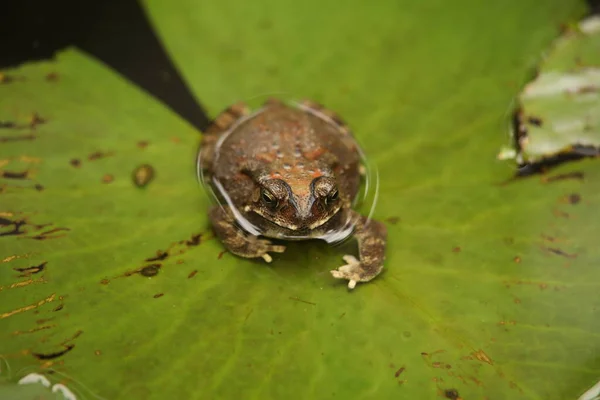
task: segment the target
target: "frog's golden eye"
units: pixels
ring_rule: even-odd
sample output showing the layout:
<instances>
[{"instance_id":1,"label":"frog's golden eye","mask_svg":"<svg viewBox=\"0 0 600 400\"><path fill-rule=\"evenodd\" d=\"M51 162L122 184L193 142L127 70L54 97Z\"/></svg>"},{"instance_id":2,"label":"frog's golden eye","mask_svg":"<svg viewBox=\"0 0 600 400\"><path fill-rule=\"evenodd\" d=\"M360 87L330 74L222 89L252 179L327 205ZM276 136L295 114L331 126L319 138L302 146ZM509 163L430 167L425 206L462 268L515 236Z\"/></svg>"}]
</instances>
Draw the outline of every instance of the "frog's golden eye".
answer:
<instances>
[{"instance_id":1,"label":"frog's golden eye","mask_svg":"<svg viewBox=\"0 0 600 400\"><path fill-rule=\"evenodd\" d=\"M272 208L276 207L278 202L274 195L268 191L269 190L263 188L261 191L261 199L265 204L266 205Z\"/></svg>"}]
</instances>

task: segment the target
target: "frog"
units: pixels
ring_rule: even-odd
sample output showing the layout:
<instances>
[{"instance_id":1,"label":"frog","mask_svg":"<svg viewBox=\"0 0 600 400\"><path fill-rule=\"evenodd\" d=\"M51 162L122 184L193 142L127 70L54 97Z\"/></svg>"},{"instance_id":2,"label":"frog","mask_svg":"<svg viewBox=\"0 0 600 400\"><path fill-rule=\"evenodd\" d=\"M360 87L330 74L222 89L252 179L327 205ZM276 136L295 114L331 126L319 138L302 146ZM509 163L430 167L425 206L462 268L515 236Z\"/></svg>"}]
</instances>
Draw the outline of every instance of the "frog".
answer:
<instances>
[{"instance_id":1,"label":"frog","mask_svg":"<svg viewBox=\"0 0 600 400\"><path fill-rule=\"evenodd\" d=\"M215 235L229 252L240 257L262 259L269 264L273 259L271 254L285 252L284 241L320 239L330 242L337 242L353 237L358 245L358 257L349 254L342 257L345 264L329 271L334 278L347 281L348 289L354 289L358 282L369 282L382 272L386 252L387 230L382 222L363 216L352 208L366 169L357 143L347 124L334 112L311 100L302 100L293 104L276 98L270 98L254 111L244 102L232 104L220 113L203 132L197 157L198 174L216 198L216 202L208 211L209 222Z\"/></svg>"}]
</instances>

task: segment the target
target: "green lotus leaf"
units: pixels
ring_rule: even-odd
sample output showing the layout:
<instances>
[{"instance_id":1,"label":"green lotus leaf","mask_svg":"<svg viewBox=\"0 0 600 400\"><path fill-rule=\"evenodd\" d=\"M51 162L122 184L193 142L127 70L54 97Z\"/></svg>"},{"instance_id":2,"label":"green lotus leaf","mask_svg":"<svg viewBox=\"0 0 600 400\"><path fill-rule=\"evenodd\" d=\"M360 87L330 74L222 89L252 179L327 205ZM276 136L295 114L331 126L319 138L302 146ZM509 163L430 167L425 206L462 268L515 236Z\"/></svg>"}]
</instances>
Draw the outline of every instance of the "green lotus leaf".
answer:
<instances>
[{"instance_id":1,"label":"green lotus leaf","mask_svg":"<svg viewBox=\"0 0 600 400\"><path fill-rule=\"evenodd\" d=\"M239 99L255 102L270 95L317 100L344 116L380 175L379 200L373 217L387 223L389 235L386 269L380 277L351 291L329 273L354 246L330 247L320 242L293 243L270 264L233 257L211 234L206 215L209 200L195 177L195 155L201 134L154 99L84 53L69 48L51 62L35 62L5 72L0 91L0 354L11 367L11 383L34 371L78 388L80 398L133 399L281 398L542 399L574 399L597 382L600 375L598 293L600 251L597 245L600 165L592 159L561 166L551 177L506 182L512 171L493 157L503 138L510 102L526 81L528 68L557 35L557 26L583 16L584 2L515 0L501 2L383 1L377 3L305 1L214 2L183 0L168 2L149 0L143 3L162 41L187 82L212 116ZM155 175L144 187L135 183L141 167Z\"/></svg>"}]
</instances>

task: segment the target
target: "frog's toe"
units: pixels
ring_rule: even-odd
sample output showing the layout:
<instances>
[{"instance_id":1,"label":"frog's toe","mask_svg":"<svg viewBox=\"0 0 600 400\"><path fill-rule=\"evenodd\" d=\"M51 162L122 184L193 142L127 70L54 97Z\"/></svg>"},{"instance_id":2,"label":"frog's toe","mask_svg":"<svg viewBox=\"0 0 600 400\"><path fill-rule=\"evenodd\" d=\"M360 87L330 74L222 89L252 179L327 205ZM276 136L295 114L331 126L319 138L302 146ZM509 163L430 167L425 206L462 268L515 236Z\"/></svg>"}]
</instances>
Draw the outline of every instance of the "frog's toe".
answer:
<instances>
[{"instance_id":1,"label":"frog's toe","mask_svg":"<svg viewBox=\"0 0 600 400\"><path fill-rule=\"evenodd\" d=\"M360 273L362 271L360 263L354 256L350 255L346 255L342 257L347 264L340 267L336 270L330 271L333 277L339 279L344 279L348 280L348 288L352 289L356 286L357 282L361 281Z\"/></svg>"}]
</instances>

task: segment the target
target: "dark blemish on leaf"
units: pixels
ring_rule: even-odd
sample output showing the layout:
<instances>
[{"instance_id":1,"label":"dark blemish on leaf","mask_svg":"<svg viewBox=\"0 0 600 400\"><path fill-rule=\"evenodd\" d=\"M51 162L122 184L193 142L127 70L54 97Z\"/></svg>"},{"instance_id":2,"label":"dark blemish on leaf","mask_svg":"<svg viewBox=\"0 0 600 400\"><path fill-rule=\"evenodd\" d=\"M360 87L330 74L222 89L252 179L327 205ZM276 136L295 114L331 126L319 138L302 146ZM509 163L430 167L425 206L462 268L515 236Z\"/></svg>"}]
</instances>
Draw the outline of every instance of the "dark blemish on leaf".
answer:
<instances>
[{"instance_id":1,"label":"dark blemish on leaf","mask_svg":"<svg viewBox=\"0 0 600 400\"><path fill-rule=\"evenodd\" d=\"M26 233L27 232L21 229L22 227L27 225L27 222L24 220L18 220L12 221L2 217L0 217L0 226L13 226L13 230L6 232L0 232L0 237L4 236L8 236L19 235Z\"/></svg>"},{"instance_id":2,"label":"dark blemish on leaf","mask_svg":"<svg viewBox=\"0 0 600 400\"><path fill-rule=\"evenodd\" d=\"M0 128L16 128L16 124L14 122L6 121L0 121Z\"/></svg>"},{"instance_id":3,"label":"dark blemish on leaf","mask_svg":"<svg viewBox=\"0 0 600 400\"><path fill-rule=\"evenodd\" d=\"M223 255L228 251L224 250L219 253L217 258L220 259L224 256Z\"/></svg>"},{"instance_id":4,"label":"dark blemish on leaf","mask_svg":"<svg viewBox=\"0 0 600 400\"><path fill-rule=\"evenodd\" d=\"M136 186L142 188L146 186L154 179L155 173L154 169L151 165L145 164L136 168L133 173L133 180Z\"/></svg>"},{"instance_id":5,"label":"dark blemish on leaf","mask_svg":"<svg viewBox=\"0 0 600 400\"><path fill-rule=\"evenodd\" d=\"M551 236L545 235L546 234L541 234L542 239L550 242L556 242L557 240L557 239Z\"/></svg>"},{"instance_id":6,"label":"dark blemish on leaf","mask_svg":"<svg viewBox=\"0 0 600 400\"><path fill-rule=\"evenodd\" d=\"M149 144L149 142L147 141L140 141L137 143L137 147L141 149L145 149Z\"/></svg>"},{"instance_id":7,"label":"dark blemish on leaf","mask_svg":"<svg viewBox=\"0 0 600 400\"><path fill-rule=\"evenodd\" d=\"M540 127L543 125L543 122L541 118L539 117L533 116L529 116L528 115L527 120L530 124L535 126Z\"/></svg>"},{"instance_id":8,"label":"dark blemish on leaf","mask_svg":"<svg viewBox=\"0 0 600 400\"><path fill-rule=\"evenodd\" d=\"M316 303L315 303L301 299L297 297L289 297L290 300L292 300L300 302L311 305L316 306Z\"/></svg>"},{"instance_id":9,"label":"dark blemish on leaf","mask_svg":"<svg viewBox=\"0 0 600 400\"><path fill-rule=\"evenodd\" d=\"M162 264L156 263L144 267L139 270L139 272L142 276L149 277L156 276L159 272Z\"/></svg>"},{"instance_id":10,"label":"dark blemish on leaf","mask_svg":"<svg viewBox=\"0 0 600 400\"><path fill-rule=\"evenodd\" d=\"M155 298L159 298L165 295L164 294L164 293L160 293L156 294L152 297L154 298L157 299Z\"/></svg>"},{"instance_id":11,"label":"dark blemish on leaf","mask_svg":"<svg viewBox=\"0 0 600 400\"><path fill-rule=\"evenodd\" d=\"M515 256L513 259L513 260L515 263L519 263L521 262L521 258L519 256Z\"/></svg>"},{"instance_id":12,"label":"dark blemish on leaf","mask_svg":"<svg viewBox=\"0 0 600 400\"><path fill-rule=\"evenodd\" d=\"M70 344L66 346L65 345L65 349L61 351L52 353L36 353L32 352L31 354L35 357L40 360L51 360L60 357L64 355L73 349L75 346L74 344Z\"/></svg>"},{"instance_id":13,"label":"dark blemish on leaf","mask_svg":"<svg viewBox=\"0 0 600 400\"><path fill-rule=\"evenodd\" d=\"M53 239L62 237L66 236L64 234L51 236L49 236L58 232L69 231L71 230L68 228L54 228L50 230L31 237L29 238L36 240L40 240Z\"/></svg>"},{"instance_id":14,"label":"dark blemish on leaf","mask_svg":"<svg viewBox=\"0 0 600 400\"><path fill-rule=\"evenodd\" d=\"M198 271L197 270L193 270L193 271L189 273L188 278L189 279L194 277L194 275L195 277Z\"/></svg>"},{"instance_id":15,"label":"dark blemish on leaf","mask_svg":"<svg viewBox=\"0 0 600 400\"><path fill-rule=\"evenodd\" d=\"M110 174L105 174L102 179L102 182L107 184L113 182L114 180L114 176Z\"/></svg>"},{"instance_id":16,"label":"dark blemish on leaf","mask_svg":"<svg viewBox=\"0 0 600 400\"><path fill-rule=\"evenodd\" d=\"M405 371L405 367L403 367L399 368L394 374L395 378L397 378Z\"/></svg>"},{"instance_id":17,"label":"dark blemish on leaf","mask_svg":"<svg viewBox=\"0 0 600 400\"><path fill-rule=\"evenodd\" d=\"M459 400L460 398L460 396L457 390L455 389L447 389L444 391L444 395L447 399L454 400Z\"/></svg>"},{"instance_id":18,"label":"dark blemish on leaf","mask_svg":"<svg viewBox=\"0 0 600 400\"><path fill-rule=\"evenodd\" d=\"M176 264L183 264L184 262L184 260L182 259L178 259L176 262Z\"/></svg>"},{"instance_id":19,"label":"dark blemish on leaf","mask_svg":"<svg viewBox=\"0 0 600 400\"><path fill-rule=\"evenodd\" d=\"M398 217L390 217L386 219L387 222L393 225L396 225L400 220L400 218Z\"/></svg>"},{"instance_id":20,"label":"dark blemish on leaf","mask_svg":"<svg viewBox=\"0 0 600 400\"><path fill-rule=\"evenodd\" d=\"M51 72L46 75L46 80L50 82L55 82L59 80L59 74L55 72Z\"/></svg>"},{"instance_id":21,"label":"dark blemish on leaf","mask_svg":"<svg viewBox=\"0 0 600 400\"><path fill-rule=\"evenodd\" d=\"M43 124L47 122L47 120L43 118L37 113L33 113L30 118L29 125L30 128L34 128L38 125Z\"/></svg>"},{"instance_id":22,"label":"dark blemish on leaf","mask_svg":"<svg viewBox=\"0 0 600 400\"><path fill-rule=\"evenodd\" d=\"M114 155L114 152L105 152L97 151L88 155L88 160L91 161L92 161L108 157Z\"/></svg>"},{"instance_id":23,"label":"dark blemish on leaf","mask_svg":"<svg viewBox=\"0 0 600 400\"><path fill-rule=\"evenodd\" d=\"M95 350L94 354L97 356L100 356L102 354L100 350Z\"/></svg>"},{"instance_id":24,"label":"dark blemish on leaf","mask_svg":"<svg viewBox=\"0 0 600 400\"><path fill-rule=\"evenodd\" d=\"M402 332L403 337L408 338L410 338L412 335L410 331L403 331L403 334Z\"/></svg>"},{"instance_id":25,"label":"dark blemish on leaf","mask_svg":"<svg viewBox=\"0 0 600 400\"><path fill-rule=\"evenodd\" d=\"M458 253L461 252L461 247L459 246L457 246L452 249L452 250L454 253Z\"/></svg>"},{"instance_id":26,"label":"dark blemish on leaf","mask_svg":"<svg viewBox=\"0 0 600 400\"><path fill-rule=\"evenodd\" d=\"M558 255L568 258L576 258L577 256L577 254L570 254L565 252L560 249L556 248L547 248L545 249L552 253Z\"/></svg>"},{"instance_id":27,"label":"dark blemish on leaf","mask_svg":"<svg viewBox=\"0 0 600 400\"><path fill-rule=\"evenodd\" d=\"M71 158L70 163L73 167L78 168L81 166L81 161L78 159L72 159Z\"/></svg>"},{"instance_id":28,"label":"dark blemish on leaf","mask_svg":"<svg viewBox=\"0 0 600 400\"><path fill-rule=\"evenodd\" d=\"M21 141L32 140L36 139L36 136L32 134L25 134L27 135L22 135L10 136L0 137L0 143L4 143ZM3 127L1 126L0 126L1 129Z\"/></svg>"},{"instance_id":29,"label":"dark blemish on leaf","mask_svg":"<svg viewBox=\"0 0 600 400\"><path fill-rule=\"evenodd\" d=\"M346 314L346 312L344 312L340 315L339 319L342 319Z\"/></svg>"},{"instance_id":30,"label":"dark blemish on leaf","mask_svg":"<svg viewBox=\"0 0 600 400\"><path fill-rule=\"evenodd\" d=\"M165 251L158 250L155 257L148 258L144 261L150 262L157 261L162 261L166 259L169 255L168 252L163 252Z\"/></svg>"},{"instance_id":31,"label":"dark blemish on leaf","mask_svg":"<svg viewBox=\"0 0 600 400\"><path fill-rule=\"evenodd\" d=\"M52 310L55 312L56 311L59 311L63 309L64 305L65 304L61 304Z\"/></svg>"},{"instance_id":32,"label":"dark blemish on leaf","mask_svg":"<svg viewBox=\"0 0 600 400\"><path fill-rule=\"evenodd\" d=\"M6 84L14 82L16 79L16 78L10 75L0 72L0 84Z\"/></svg>"},{"instance_id":33,"label":"dark blemish on leaf","mask_svg":"<svg viewBox=\"0 0 600 400\"><path fill-rule=\"evenodd\" d=\"M109 284L110 282L110 280L105 278L106 279L102 279L100 282L100 284L105 285Z\"/></svg>"},{"instance_id":34,"label":"dark blemish on leaf","mask_svg":"<svg viewBox=\"0 0 600 400\"><path fill-rule=\"evenodd\" d=\"M190 239L185 241L185 244L188 246L196 246L200 244L201 242L202 234L193 234Z\"/></svg>"},{"instance_id":35,"label":"dark blemish on leaf","mask_svg":"<svg viewBox=\"0 0 600 400\"><path fill-rule=\"evenodd\" d=\"M484 362L488 364L493 365L493 361L491 359L484 351L480 349L480 350L473 352L472 354L475 358L476 359L482 362Z\"/></svg>"},{"instance_id":36,"label":"dark blemish on leaf","mask_svg":"<svg viewBox=\"0 0 600 400\"><path fill-rule=\"evenodd\" d=\"M569 203L574 205L579 203L581 200L581 195L580 195L576 193L573 193L569 195L568 198Z\"/></svg>"},{"instance_id":37,"label":"dark blemish on leaf","mask_svg":"<svg viewBox=\"0 0 600 400\"><path fill-rule=\"evenodd\" d=\"M8 179L28 179L29 170L28 172L27 170L22 172L2 171L1 177Z\"/></svg>"},{"instance_id":38,"label":"dark blemish on leaf","mask_svg":"<svg viewBox=\"0 0 600 400\"><path fill-rule=\"evenodd\" d=\"M22 268L13 268L13 270L22 273L18 276L20 277L28 277L34 274L36 274L44 270L47 263L48 262L44 262L38 265Z\"/></svg>"},{"instance_id":39,"label":"dark blemish on leaf","mask_svg":"<svg viewBox=\"0 0 600 400\"><path fill-rule=\"evenodd\" d=\"M555 208L552 212L554 216L558 217L563 218L569 219L570 218L570 214L566 212L556 209Z\"/></svg>"},{"instance_id":40,"label":"dark blemish on leaf","mask_svg":"<svg viewBox=\"0 0 600 400\"><path fill-rule=\"evenodd\" d=\"M34 187L37 191L42 191L44 190L44 186L43 186L40 184L35 184Z\"/></svg>"},{"instance_id":41,"label":"dark blemish on leaf","mask_svg":"<svg viewBox=\"0 0 600 400\"><path fill-rule=\"evenodd\" d=\"M543 177L541 178L542 182L547 183L551 183L564 180L583 180L584 178L584 173L579 171L576 172L566 173L554 175L549 177Z\"/></svg>"}]
</instances>

